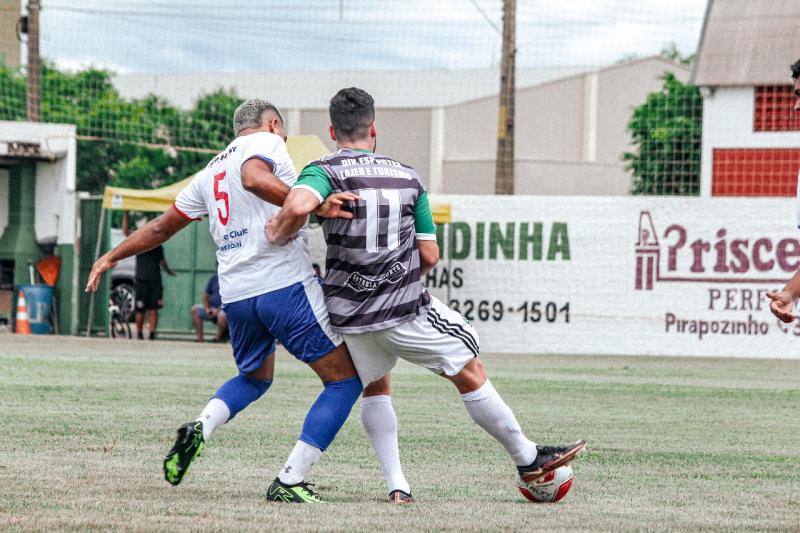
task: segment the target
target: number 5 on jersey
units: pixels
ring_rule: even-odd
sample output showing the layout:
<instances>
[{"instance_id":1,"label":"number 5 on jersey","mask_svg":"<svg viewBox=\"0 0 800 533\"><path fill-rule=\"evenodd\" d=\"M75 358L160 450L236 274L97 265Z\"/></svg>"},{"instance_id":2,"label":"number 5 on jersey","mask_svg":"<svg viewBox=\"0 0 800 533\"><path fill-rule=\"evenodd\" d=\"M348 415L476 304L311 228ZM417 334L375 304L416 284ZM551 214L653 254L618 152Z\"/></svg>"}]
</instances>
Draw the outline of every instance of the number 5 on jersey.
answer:
<instances>
[{"instance_id":1,"label":"number 5 on jersey","mask_svg":"<svg viewBox=\"0 0 800 533\"><path fill-rule=\"evenodd\" d=\"M229 196L227 190L220 190L220 184L224 179L227 172L224 171L214 176L214 196L216 201L222 201L224 204L224 212L217 206L217 214L222 225L227 225L230 215Z\"/></svg>"},{"instance_id":2,"label":"number 5 on jersey","mask_svg":"<svg viewBox=\"0 0 800 533\"><path fill-rule=\"evenodd\" d=\"M400 191L396 189L361 189L357 193L366 204L366 251L370 253L376 253L380 251L379 242L381 236L385 235L386 243L384 249L393 250L399 247L399 240L401 209ZM384 234L380 233L381 223L380 208L382 199L388 203L389 211L386 226L387 230Z\"/></svg>"}]
</instances>

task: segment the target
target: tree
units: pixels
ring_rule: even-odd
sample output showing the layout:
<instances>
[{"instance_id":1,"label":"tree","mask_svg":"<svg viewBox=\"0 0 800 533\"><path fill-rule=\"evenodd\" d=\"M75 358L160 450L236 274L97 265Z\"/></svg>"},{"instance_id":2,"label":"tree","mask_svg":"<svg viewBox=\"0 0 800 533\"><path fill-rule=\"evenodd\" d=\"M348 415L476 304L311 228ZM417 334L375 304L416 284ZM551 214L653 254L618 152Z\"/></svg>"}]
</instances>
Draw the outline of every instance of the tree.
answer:
<instances>
[{"instance_id":1,"label":"tree","mask_svg":"<svg viewBox=\"0 0 800 533\"><path fill-rule=\"evenodd\" d=\"M661 91L649 94L645 103L635 108L628 126L636 151L624 153L623 158L627 163L626 167L633 175L631 194L684 195L699 195L702 118L702 99L696 86L683 83L668 71L662 78L663 84Z\"/></svg>"},{"instance_id":2,"label":"tree","mask_svg":"<svg viewBox=\"0 0 800 533\"><path fill-rule=\"evenodd\" d=\"M111 83L111 73L96 68L73 73L64 72L44 63L41 78L41 113L43 122L71 123L76 125L79 138L77 145L77 189L98 193L108 184L136 188L153 188L173 183L190 175L201 168L212 154L181 149L188 147L212 151L224 148L232 137L231 120L233 112L242 100L231 91L217 91L201 97L191 111L178 110L165 101L153 95L140 99L124 99ZM26 78L20 69L11 69L0 64L0 120L26 120Z\"/></svg>"}]
</instances>

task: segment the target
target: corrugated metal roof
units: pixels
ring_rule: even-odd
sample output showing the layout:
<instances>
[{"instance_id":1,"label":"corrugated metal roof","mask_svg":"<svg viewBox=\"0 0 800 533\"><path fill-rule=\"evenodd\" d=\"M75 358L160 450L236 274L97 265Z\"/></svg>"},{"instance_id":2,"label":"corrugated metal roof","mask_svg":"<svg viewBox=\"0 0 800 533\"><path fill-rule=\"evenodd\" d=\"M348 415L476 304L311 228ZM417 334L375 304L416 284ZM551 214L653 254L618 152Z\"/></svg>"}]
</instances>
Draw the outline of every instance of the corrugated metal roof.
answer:
<instances>
[{"instance_id":1,"label":"corrugated metal roof","mask_svg":"<svg viewBox=\"0 0 800 533\"><path fill-rule=\"evenodd\" d=\"M693 76L694 84L704 86L746 86L790 83L789 65L800 58L800 0L710 0L708 6Z\"/></svg>"}]
</instances>

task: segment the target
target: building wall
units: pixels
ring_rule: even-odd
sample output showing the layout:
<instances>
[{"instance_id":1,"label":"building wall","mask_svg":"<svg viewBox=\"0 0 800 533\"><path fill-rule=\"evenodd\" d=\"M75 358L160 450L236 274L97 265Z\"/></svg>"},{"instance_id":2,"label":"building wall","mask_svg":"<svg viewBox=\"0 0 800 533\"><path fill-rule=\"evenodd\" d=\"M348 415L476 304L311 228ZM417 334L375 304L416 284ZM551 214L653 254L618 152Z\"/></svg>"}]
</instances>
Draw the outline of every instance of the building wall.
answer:
<instances>
[{"instance_id":1,"label":"building wall","mask_svg":"<svg viewBox=\"0 0 800 533\"><path fill-rule=\"evenodd\" d=\"M515 131L515 157L541 159L551 161L577 161L582 159L582 153L584 130L584 76L577 76L539 86L518 90L516 102Z\"/></svg>"},{"instance_id":2,"label":"building wall","mask_svg":"<svg viewBox=\"0 0 800 533\"><path fill-rule=\"evenodd\" d=\"M414 167L427 185L429 180L431 141L431 109L393 109L377 108L376 113L377 145L378 151ZM317 134L331 151L335 151L335 144L329 137L328 130L330 123L328 110L300 110L300 134Z\"/></svg>"},{"instance_id":3,"label":"building wall","mask_svg":"<svg viewBox=\"0 0 800 533\"><path fill-rule=\"evenodd\" d=\"M626 195L630 189L630 176L621 163L596 163L534 160L526 159L515 161L515 194L540 195L588 195L601 196ZM444 163L445 184L443 189L449 194L494 194L495 160L455 161L451 160Z\"/></svg>"},{"instance_id":4,"label":"building wall","mask_svg":"<svg viewBox=\"0 0 800 533\"><path fill-rule=\"evenodd\" d=\"M414 166L433 193L490 193L494 191L495 159L498 118L498 96L487 96L486 71L451 72L413 72L396 79L388 73L336 73L334 82L317 73L291 73L280 79L281 97L274 97L276 102L288 101L285 107L289 131L293 134L317 134L332 151L335 145L328 137L327 101L336 86L352 84L361 79L375 96L377 104L378 151ZM690 77L689 69L657 57L636 60L582 73L564 72L564 78L542 77L533 85L524 86L530 80L523 76L518 79L515 129L516 191L537 194L627 194L631 180L621 161L622 154L630 149L627 125L634 107L644 102L649 93L660 90L663 82L659 79L667 69L684 81ZM182 75L149 77L119 76L113 80L123 94L139 94L145 88L173 100L181 88L192 87L177 104L189 105L186 95L212 83L219 83L218 78ZM236 80L237 91L244 96L252 96L268 90L256 81L264 76L255 74ZM454 95L481 94L478 98L452 104ZM313 90L300 92L289 88L311 86ZM473 82L475 86L468 91L464 86Z\"/></svg>"},{"instance_id":5,"label":"building wall","mask_svg":"<svg viewBox=\"0 0 800 533\"><path fill-rule=\"evenodd\" d=\"M20 42L16 35L16 24L20 17L20 0L0 0L0 63L4 63L6 66L15 67L19 65L20 55Z\"/></svg>"},{"instance_id":6,"label":"building wall","mask_svg":"<svg viewBox=\"0 0 800 533\"><path fill-rule=\"evenodd\" d=\"M1 238L8 224L9 212L8 200L9 188L9 174L7 169L0 168L0 238Z\"/></svg>"},{"instance_id":7,"label":"building wall","mask_svg":"<svg viewBox=\"0 0 800 533\"><path fill-rule=\"evenodd\" d=\"M517 93L515 122L516 194L550 194L625 195L629 191L631 179L622 162L622 154L631 148L627 124L634 108L644 102L648 94L660 90L662 84L661 77L668 69L684 82L688 80L690 73L688 69L657 58L611 66L601 70L521 89ZM490 97L446 107L443 173L444 191L450 193L466 192L480 194L493 193L498 107L498 97Z\"/></svg>"},{"instance_id":8,"label":"building wall","mask_svg":"<svg viewBox=\"0 0 800 533\"><path fill-rule=\"evenodd\" d=\"M18 141L39 143L40 150L49 152L59 157L53 162L37 162L36 177L35 226L36 240L42 244L46 243L73 244L75 239L75 198L76 152L75 125L27 123L0 121L0 141ZM8 180L4 180L7 188Z\"/></svg>"},{"instance_id":9,"label":"building wall","mask_svg":"<svg viewBox=\"0 0 800 533\"><path fill-rule=\"evenodd\" d=\"M712 196L714 150L733 148L767 149L774 148L800 148L800 131L780 132L754 132L754 111L755 91L753 87L716 87L704 96L701 169L702 196ZM796 175L798 168L786 169ZM791 164L787 159L786 165Z\"/></svg>"},{"instance_id":10,"label":"building wall","mask_svg":"<svg viewBox=\"0 0 800 533\"><path fill-rule=\"evenodd\" d=\"M634 108L645 102L648 94L659 91L663 84L661 78L667 69L684 83L689 81L690 71L686 68L680 68L661 60L634 62L605 69L598 72L597 95L597 110L596 161L619 162L622 153L631 149L630 136L627 127Z\"/></svg>"}]
</instances>

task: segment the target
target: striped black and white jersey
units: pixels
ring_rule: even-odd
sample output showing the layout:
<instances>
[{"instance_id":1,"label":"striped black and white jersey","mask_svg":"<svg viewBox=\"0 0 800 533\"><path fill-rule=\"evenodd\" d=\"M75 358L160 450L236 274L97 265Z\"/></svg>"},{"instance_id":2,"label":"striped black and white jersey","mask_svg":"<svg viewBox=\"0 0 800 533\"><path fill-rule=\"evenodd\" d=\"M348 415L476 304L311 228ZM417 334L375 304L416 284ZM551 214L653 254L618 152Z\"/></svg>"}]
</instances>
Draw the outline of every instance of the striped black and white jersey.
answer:
<instances>
[{"instance_id":1,"label":"striped black and white jersey","mask_svg":"<svg viewBox=\"0 0 800 533\"><path fill-rule=\"evenodd\" d=\"M321 199L332 193L346 191L355 192L361 198L353 207L353 219L321 219L327 245L326 272L324 291L332 328L339 333L360 333L385 329L413 320L430 306L430 296L421 284L420 260L417 239L435 239L435 232L424 187L414 168L384 156L348 149L344 149L309 164L301 175L294 187L310 189Z\"/></svg>"}]
</instances>

